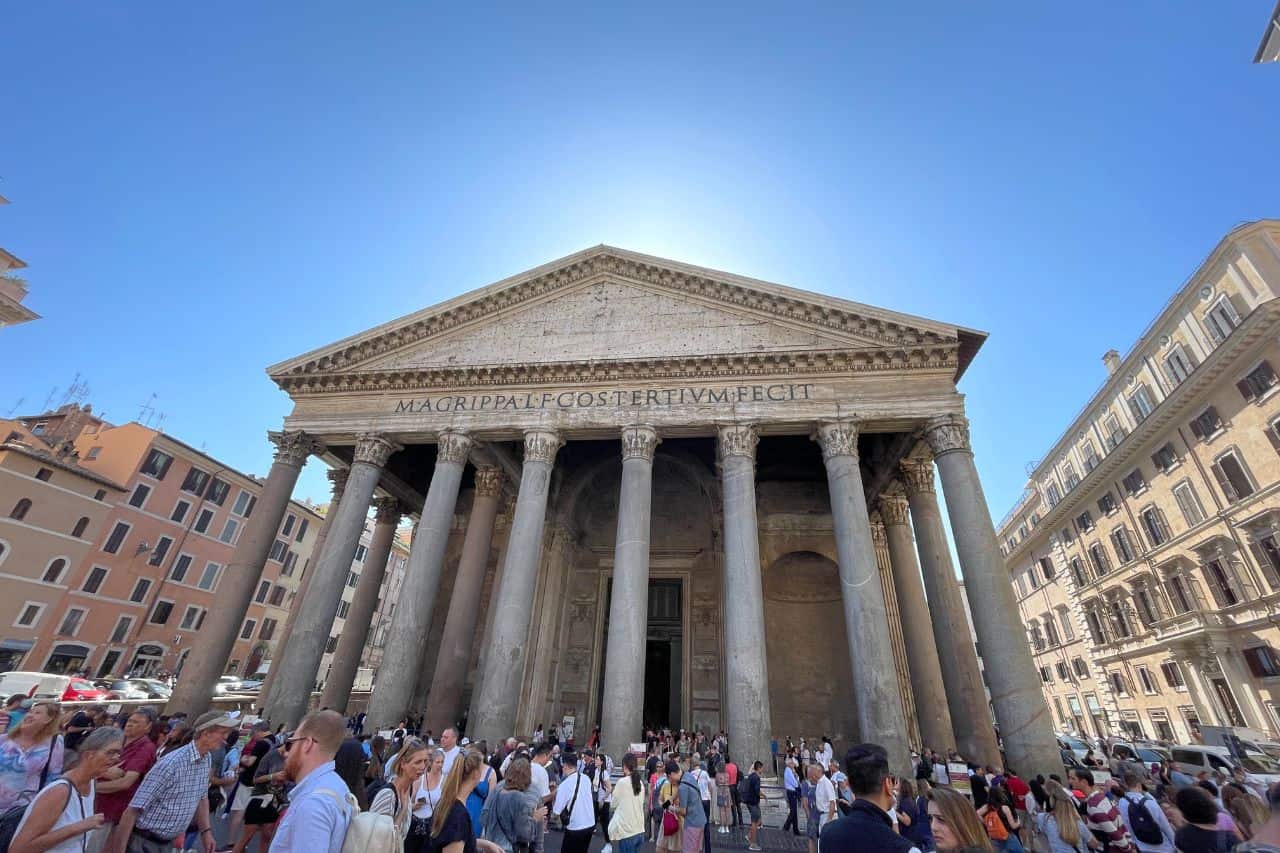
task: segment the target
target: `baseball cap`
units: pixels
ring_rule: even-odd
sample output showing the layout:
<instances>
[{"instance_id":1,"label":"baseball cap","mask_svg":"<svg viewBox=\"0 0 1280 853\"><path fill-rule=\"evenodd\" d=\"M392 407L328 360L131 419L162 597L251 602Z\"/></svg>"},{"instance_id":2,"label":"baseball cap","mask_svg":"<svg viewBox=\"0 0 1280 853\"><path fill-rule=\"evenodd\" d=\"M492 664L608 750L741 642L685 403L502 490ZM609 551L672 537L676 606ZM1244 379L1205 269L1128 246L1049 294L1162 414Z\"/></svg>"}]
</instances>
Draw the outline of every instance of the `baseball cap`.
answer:
<instances>
[{"instance_id":1,"label":"baseball cap","mask_svg":"<svg viewBox=\"0 0 1280 853\"><path fill-rule=\"evenodd\" d=\"M233 729L239 726L239 712L225 712L213 710L208 711L196 718L193 727L197 733L215 727Z\"/></svg>"}]
</instances>

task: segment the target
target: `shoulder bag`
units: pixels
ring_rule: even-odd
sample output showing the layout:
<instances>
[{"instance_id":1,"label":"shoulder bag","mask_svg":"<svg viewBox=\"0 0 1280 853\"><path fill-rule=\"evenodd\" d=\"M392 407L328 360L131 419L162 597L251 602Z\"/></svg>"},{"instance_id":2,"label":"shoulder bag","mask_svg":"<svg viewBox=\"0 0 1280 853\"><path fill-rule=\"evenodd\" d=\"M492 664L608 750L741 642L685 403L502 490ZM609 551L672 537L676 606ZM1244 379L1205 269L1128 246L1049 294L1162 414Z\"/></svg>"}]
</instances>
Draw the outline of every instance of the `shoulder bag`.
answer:
<instances>
[{"instance_id":1,"label":"shoulder bag","mask_svg":"<svg viewBox=\"0 0 1280 853\"><path fill-rule=\"evenodd\" d=\"M573 796L569 805L559 813L559 816L563 829L567 831L569 827L569 823L579 790L581 778L581 772L576 772L575 785Z\"/></svg>"}]
</instances>

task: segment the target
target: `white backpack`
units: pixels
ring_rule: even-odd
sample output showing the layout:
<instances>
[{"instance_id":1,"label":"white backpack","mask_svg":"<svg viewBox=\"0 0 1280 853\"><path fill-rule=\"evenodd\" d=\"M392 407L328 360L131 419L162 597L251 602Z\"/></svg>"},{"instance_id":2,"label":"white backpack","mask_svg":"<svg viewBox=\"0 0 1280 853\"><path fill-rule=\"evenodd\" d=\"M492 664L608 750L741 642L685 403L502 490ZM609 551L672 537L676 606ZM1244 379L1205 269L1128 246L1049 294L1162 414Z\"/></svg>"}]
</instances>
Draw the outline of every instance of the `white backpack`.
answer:
<instances>
[{"instance_id":1,"label":"white backpack","mask_svg":"<svg viewBox=\"0 0 1280 853\"><path fill-rule=\"evenodd\" d=\"M354 796L347 792L345 798L336 792L328 789L320 789L316 791L348 806L353 814L343 840L342 853L401 853L403 846L393 819L386 815L360 811L358 803Z\"/></svg>"}]
</instances>

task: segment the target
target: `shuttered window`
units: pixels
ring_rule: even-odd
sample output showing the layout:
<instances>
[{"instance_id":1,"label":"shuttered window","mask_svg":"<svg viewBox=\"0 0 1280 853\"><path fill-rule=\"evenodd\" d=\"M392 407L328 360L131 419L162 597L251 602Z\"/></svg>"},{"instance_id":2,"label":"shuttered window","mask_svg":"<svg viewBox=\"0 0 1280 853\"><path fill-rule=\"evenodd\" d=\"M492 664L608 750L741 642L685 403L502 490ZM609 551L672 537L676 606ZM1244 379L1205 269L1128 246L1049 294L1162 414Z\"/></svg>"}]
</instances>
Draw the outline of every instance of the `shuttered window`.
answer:
<instances>
[{"instance_id":1,"label":"shuttered window","mask_svg":"<svg viewBox=\"0 0 1280 853\"><path fill-rule=\"evenodd\" d=\"M1219 485L1227 499L1232 502L1240 500L1253 494L1255 489L1243 462L1235 451L1229 451L1217 458L1211 468Z\"/></svg>"},{"instance_id":2,"label":"shuttered window","mask_svg":"<svg viewBox=\"0 0 1280 853\"><path fill-rule=\"evenodd\" d=\"M1190 422L1189 427L1194 436L1202 440L1215 434L1222 426L1222 422L1214 406L1209 406L1203 412Z\"/></svg>"},{"instance_id":3,"label":"shuttered window","mask_svg":"<svg viewBox=\"0 0 1280 853\"><path fill-rule=\"evenodd\" d=\"M1268 362L1263 361L1235 385L1246 401L1252 401L1262 396L1278 382L1277 376Z\"/></svg>"}]
</instances>

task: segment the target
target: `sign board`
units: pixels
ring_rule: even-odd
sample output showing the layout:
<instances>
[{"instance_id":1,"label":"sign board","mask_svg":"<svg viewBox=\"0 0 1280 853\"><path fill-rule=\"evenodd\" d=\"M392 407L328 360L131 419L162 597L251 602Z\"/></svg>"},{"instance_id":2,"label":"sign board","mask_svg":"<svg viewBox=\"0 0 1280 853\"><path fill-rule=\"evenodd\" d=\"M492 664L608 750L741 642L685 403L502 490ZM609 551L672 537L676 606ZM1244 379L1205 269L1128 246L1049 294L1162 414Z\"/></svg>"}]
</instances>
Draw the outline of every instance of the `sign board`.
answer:
<instances>
[{"instance_id":1,"label":"sign board","mask_svg":"<svg viewBox=\"0 0 1280 853\"><path fill-rule=\"evenodd\" d=\"M634 755L639 756L645 756L647 752L647 748L645 743L642 742L638 743L631 743L629 746L629 752Z\"/></svg>"},{"instance_id":2,"label":"sign board","mask_svg":"<svg viewBox=\"0 0 1280 853\"><path fill-rule=\"evenodd\" d=\"M969 772L966 764L959 762L952 762L947 764L950 785L954 790L967 796L972 796L972 792L969 777Z\"/></svg>"},{"instance_id":3,"label":"sign board","mask_svg":"<svg viewBox=\"0 0 1280 853\"><path fill-rule=\"evenodd\" d=\"M574 736L574 729L575 717L572 715L565 715L562 719L562 730L565 741L571 741Z\"/></svg>"},{"instance_id":4,"label":"sign board","mask_svg":"<svg viewBox=\"0 0 1280 853\"><path fill-rule=\"evenodd\" d=\"M1113 782L1113 777L1109 770L1098 768L1089 768L1095 785L1105 788L1109 786Z\"/></svg>"}]
</instances>

